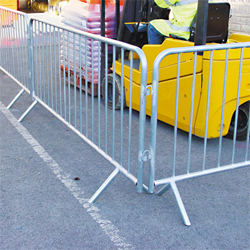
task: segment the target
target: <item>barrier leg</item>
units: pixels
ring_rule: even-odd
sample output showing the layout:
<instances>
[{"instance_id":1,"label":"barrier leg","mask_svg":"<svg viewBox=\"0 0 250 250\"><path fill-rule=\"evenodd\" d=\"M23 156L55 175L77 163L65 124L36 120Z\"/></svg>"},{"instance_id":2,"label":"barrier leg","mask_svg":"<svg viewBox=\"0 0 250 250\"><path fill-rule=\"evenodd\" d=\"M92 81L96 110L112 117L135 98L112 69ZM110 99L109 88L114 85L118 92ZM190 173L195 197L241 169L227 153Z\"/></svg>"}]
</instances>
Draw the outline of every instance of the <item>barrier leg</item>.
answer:
<instances>
[{"instance_id":1,"label":"barrier leg","mask_svg":"<svg viewBox=\"0 0 250 250\"><path fill-rule=\"evenodd\" d=\"M33 108L37 103L39 101L35 100L30 106L19 119L18 122L21 122L26 116Z\"/></svg>"},{"instance_id":2,"label":"barrier leg","mask_svg":"<svg viewBox=\"0 0 250 250\"><path fill-rule=\"evenodd\" d=\"M21 89L17 95L15 97L10 103L7 107L7 109L10 109L13 105L23 93L24 91L24 89Z\"/></svg>"},{"instance_id":3,"label":"barrier leg","mask_svg":"<svg viewBox=\"0 0 250 250\"><path fill-rule=\"evenodd\" d=\"M107 187L117 175L120 171L116 168L111 174L104 182L91 198L90 198L88 202L91 203L95 202L95 201Z\"/></svg>"},{"instance_id":4,"label":"barrier leg","mask_svg":"<svg viewBox=\"0 0 250 250\"><path fill-rule=\"evenodd\" d=\"M169 183L165 185L156 193L156 194L160 196L164 194L170 187L171 189L171 185Z\"/></svg>"},{"instance_id":5,"label":"barrier leg","mask_svg":"<svg viewBox=\"0 0 250 250\"><path fill-rule=\"evenodd\" d=\"M187 214L183 203L177 187L175 182L174 181L170 183L172 189L178 205L183 219L183 221L186 226L190 226L191 224Z\"/></svg>"}]
</instances>

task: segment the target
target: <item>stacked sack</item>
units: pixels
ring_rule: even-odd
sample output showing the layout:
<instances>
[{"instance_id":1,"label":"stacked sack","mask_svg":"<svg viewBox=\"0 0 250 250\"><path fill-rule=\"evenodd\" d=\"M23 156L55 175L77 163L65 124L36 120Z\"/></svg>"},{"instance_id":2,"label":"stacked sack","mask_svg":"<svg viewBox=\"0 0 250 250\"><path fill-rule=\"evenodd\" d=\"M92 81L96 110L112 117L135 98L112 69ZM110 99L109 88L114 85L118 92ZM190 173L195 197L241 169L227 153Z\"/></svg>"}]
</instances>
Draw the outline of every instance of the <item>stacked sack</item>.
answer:
<instances>
[{"instance_id":1,"label":"stacked sack","mask_svg":"<svg viewBox=\"0 0 250 250\"><path fill-rule=\"evenodd\" d=\"M102 47L98 41L82 37L79 42L79 36L65 31L62 35L61 52L61 63L62 67L69 68L72 73L75 67L77 75L83 77L86 81L86 69L87 71L87 81L95 84L98 83L98 65L100 65L101 61L98 51ZM101 35L101 0L90 0L89 3L76 0L70 0L69 4L64 8L61 15L63 23L71 27L90 33L97 35ZM105 13L105 36L109 38L115 38L115 2L111 3L106 0ZM112 47L108 47L109 52L112 52ZM81 65L81 73L79 72Z\"/></svg>"}]
</instances>

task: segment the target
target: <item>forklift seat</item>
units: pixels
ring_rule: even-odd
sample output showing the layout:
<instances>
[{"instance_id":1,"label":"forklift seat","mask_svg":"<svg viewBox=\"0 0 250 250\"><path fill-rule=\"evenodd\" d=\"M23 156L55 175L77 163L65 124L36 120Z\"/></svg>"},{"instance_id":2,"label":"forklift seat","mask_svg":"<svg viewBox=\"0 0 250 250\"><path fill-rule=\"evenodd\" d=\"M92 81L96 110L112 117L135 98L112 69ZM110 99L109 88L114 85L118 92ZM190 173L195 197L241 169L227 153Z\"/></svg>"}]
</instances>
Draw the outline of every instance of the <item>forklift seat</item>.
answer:
<instances>
[{"instance_id":1,"label":"forklift seat","mask_svg":"<svg viewBox=\"0 0 250 250\"><path fill-rule=\"evenodd\" d=\"M215 3L209 3L208 7L207 28L206 42L226 43L227 42L228 34L228 25L230 13L230 5L228 2L222 3L224 2L219 2ZM191 26L190 37L189 41L190 41L194 42L195 38L196 18L196 16Z\"/></svg>"}]
</instances>

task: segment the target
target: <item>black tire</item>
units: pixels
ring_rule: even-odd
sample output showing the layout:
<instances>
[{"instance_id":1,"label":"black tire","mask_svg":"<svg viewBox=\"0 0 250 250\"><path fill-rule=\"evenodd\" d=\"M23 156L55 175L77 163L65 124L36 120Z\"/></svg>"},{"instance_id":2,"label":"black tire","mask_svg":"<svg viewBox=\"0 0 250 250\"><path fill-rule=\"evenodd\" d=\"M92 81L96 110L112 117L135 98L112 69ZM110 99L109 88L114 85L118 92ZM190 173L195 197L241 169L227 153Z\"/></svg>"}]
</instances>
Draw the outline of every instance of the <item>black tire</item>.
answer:
<instances>
[{"instance_id":1,"label":"black tire","mask_svg":"<svg viewBox=\"0 0 250 250\"><path fill-rule=\"evenodd\" d=\"M236 135L236 140L242 141L240 140L246 140L247 136L248 129L249 123L249 108L250 102L246 102L239 107L238 118L237 128ZM235 111L234 113L231 120L231 121L228 134L227 135L228 138L233 139L234 135L235 117Z\"/></svg>"},{"instance_id":2,"label":"black tire","mask_svg":"<svg viewBox=\"0 0 250 250\"><path fill-rule=\"evenodd\" d=\"M109 109L113 109L113 73L109 74L104 78L102 82L102 95L105 103L106 97L106 77L107 79L107 105ZM114 80L115 86L115 101L114 105L116 111L117 110L121 109L122 106L121 101L121 77L117 75L115 75L115 82ZM123 91L124 95L123 102L123 106L125 109L126 105L125 96L125 91Z\"/></svg>"}]
</instances>

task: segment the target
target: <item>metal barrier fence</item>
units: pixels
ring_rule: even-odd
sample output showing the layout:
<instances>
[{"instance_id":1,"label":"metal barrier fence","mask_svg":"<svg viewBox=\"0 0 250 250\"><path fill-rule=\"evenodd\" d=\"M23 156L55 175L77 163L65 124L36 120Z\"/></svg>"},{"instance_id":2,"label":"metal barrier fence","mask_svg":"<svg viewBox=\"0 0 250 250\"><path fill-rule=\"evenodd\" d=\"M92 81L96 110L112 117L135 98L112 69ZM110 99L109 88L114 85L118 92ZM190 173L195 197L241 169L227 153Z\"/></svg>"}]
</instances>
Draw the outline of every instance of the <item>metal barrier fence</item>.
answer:
<instances>
[{"instance_id":1,"label":"metal barrier fence","mask_svg":"<svg viewBox=\"0 0 250 250\"><path fill-rule=\"evenodd\" d=\"M28 30L29 20L27 14L0 6L0 69L3 71L21 86L23 90L21 90L13 101L8 107L9 108L13 105L16 99L25 91L29 92L30 83L29 78L29 63L32 63L32 59L29 58L29 54L28 50L29 44Z\"/></svg>"},{"instance_id":2,"label":"metal barrier fence","mask_svg":"<svg viewBox=\"0 0 250 250\"><path fill-rule=\"evenodd\" d=\"M152 92L151 137L149 154L150 158L148 191L153 192L157 186L164 185L156 194L161 195L171 188L175 196L185 224L190 226L190 222L177 187L176 182L183 180L215 173L250 165L249 130L246 126L247 118L250 125L250 87L250 43L233 43L221 45L210 45L185 48L170 49L160 53L154 62ZM164 63L169 59L169 55L176 63L174 67L164 67ZM157 116L162 120L168 120L168 123L174 126L174 130L170 132L171 128L157 120ZM223 137L229 129L231 140ZM174 80L170 79L173 71L176 77ZM246 141L236 141L236 136L238 140L246 138ZM157 131L157 125L162 129ZM192 136L193 133L200 137ZM161 131L164 126L165 132Z\"/></svg>"},{"instance_id":3,"label":"metal barrier fence","mask_svg":"<svg viewBox=\"0 0 250 250\"><path fill-rule=\"evenodd\" d=\"M120 171L137 186L137 191L152 193L157 186L164 185L157 193L161 195L171 187L176 198L186 225L191 225L176 185L178 181L250 165L249 154L249 125L246 134L246 141L236 142L237 129L231 129L232 141L223 137L228 126L229 112L234 106L235 128L241 111L235 108L243 104L249 120L249 83L245 83L249 73L249 43L178 48L164 51L155 59L153 71L153 84L147 86L147 61L144 52L138 47L55 24L36 17L28 18L26 14L0 7L1 27L1 55L0 68L18 83L23 88L10 104L8 109L15 103L24 91L29 92L34 102L19 119L21 122L37 103L41 104L83 139L116 168L88 202L94 202ZM149 161L149 175L142 176ZM149 177L149 185L145 187L143 179ZM169 67L162 67L166 61L170 61ZM150 150L145 149L146 143L150 143ZM133 84L135 78L140 84ZM152 116L146 120L146 114ZM151 88L151 95L147 94ZM216 113L213 119L212 112ZM201 51L205 56L200 56ZM103 102L101 95L105 97Z\"/></svg>"},{"instance_id":4,"label":"metal barrier fence","mask_svg":"<svg viewBox=\"0 0 250 250\"><path fill-rule=\"evenodd\" d=\"M11 60L2 64L2 69L10 75L15 77L31 96L33 103L19 119L20 123L37 103L41 104L83 139L116 168L103 184L91 198L88 202L94 202L111 181L121 172L136 185L138 169L142 169L143 160L138 157L138 151L140 156L144 150L144 134L145 114L145 103L147 76L147 63L144 53L138 47L77 30L66 26L49 22L34 16L30 16L27 30L28 36L23 42L25 53L29 55L29 65L24 63L20 70L12 66L16 63L21 65L24 58L19 55ZM123 79L126 64L130 69L130 84L132 84L133 74L133 67L140 67L137 71L141 80L141 98L140 114L132 112L132 104L127 110L125 102L129 103L133 95L132 87L125 101L125 89ZM121 91L120 110L116 111L116 95ZM10 50L19 52L17 43L10 43ZM19 73L29 70L29 79L23 79ZM23 92L23 89L13 100L9 108L16 102ZM116 67L120 69L120 81L115 74ZM18 32L24 29L24 23L14 32ZM105 101L101 101L101 94L106 96ZM6 36L8 46L11 40L9 36ZM5 34L9 33L9 25L6 29ZM102 75L107 76L103 81ZM135 63L134 57L138 58ZM23 15L27 21L27 16Z\"/></svg>"}]
</instances>

